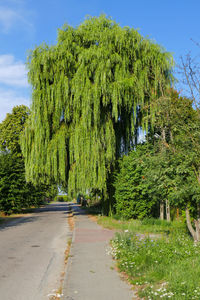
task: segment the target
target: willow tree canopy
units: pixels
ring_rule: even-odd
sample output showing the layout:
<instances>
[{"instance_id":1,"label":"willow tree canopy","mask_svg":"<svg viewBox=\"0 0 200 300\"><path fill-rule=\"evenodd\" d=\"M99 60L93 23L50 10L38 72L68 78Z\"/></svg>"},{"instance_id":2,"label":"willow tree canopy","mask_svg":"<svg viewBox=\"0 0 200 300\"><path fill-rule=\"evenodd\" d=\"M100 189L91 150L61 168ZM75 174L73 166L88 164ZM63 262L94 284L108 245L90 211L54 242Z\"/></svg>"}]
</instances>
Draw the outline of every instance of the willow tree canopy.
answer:
<instances>
[{"instance_id":1,"label":"willow tree canopy","mask_svg":"<svg viewBox=\"0 0 200 300\"><path fill-rule=\"evenodd\" d=\"M22 147L25 158L27 180L34 181L42 181L54 179L59 183L67 184L70 191L82 191L93 188L105 191L107 178L117 157L133 143L134 129L136 122L136 111L138 106L142 107L156 100L171 81L172 58L156 44L140 35L136 30L127 27L123 28L109 18L101 16L99 17L91 17L76 28L66 25L58 31L58 43L53 46L41 45L32 51L28 60L29 74L29 81L32 86L32 111L31 116L27 124L22 142Z\"/></svg>"}]
</instances>

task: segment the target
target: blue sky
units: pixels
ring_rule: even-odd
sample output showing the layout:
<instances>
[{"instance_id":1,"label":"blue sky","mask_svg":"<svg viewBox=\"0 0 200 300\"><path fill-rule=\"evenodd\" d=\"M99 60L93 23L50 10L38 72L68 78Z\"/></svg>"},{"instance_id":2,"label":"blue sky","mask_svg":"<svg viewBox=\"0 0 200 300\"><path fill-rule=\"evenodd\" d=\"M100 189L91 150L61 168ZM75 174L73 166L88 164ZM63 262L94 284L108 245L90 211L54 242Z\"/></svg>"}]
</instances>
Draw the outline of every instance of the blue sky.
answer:
<instances>
[{"instance_id":1,"label":"blue sky","mask_svg":"<svg viewBox=\"0 0 200 300\"><path fill-rule=\"evenodd\" d=\"M168 51L172 53L177 64L181 55L185 55L187 52L191 51L193 55L198 55L200 51L190 39L200 42L200 0L164 0L137 0L110 0L89 0L78 0L74 1L70 0L0 0L0 38L1 42L0 51L0 123L5 117L7 112L10 112L13 106L23 104L30 105L31 93L31 89L27 82L27 72L25 66L28 51L43 42L50 44L56 43L57 30L65 23L76 26L84 20L86 15L97 16L103 13L111 17L122 26L129 26L139 30L141 34L154 40Z\"/></svg>"}]
</instances>

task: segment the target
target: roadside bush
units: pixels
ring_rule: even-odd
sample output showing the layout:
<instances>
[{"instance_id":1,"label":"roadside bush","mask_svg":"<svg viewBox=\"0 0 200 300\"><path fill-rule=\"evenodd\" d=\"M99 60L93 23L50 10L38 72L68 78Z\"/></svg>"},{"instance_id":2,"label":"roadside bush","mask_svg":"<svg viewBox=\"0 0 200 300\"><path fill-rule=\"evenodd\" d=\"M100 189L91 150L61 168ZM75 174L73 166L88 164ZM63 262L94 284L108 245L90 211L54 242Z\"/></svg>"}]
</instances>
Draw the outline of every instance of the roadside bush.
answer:
<instances>
[{"instance_id":1,"label":"roadside bush","mask_svg":"<svg viewBox=\"0 0 200 300\"><path fill-rule=\"evenodd\" d=\"M64 195L66 196L62 196L64 197L64 201L67 202L71 202L72 200L71 196L67 195Z\"/></svg>"},{"instance_id":2,"label":"roadside bush","mask_svg":"<svg viewBox=\"0 0 200 300\"><path fill-rule=\"evenodd\" d=\"M115 190L115 198L116 202L115 206L116 210L116 215L124 219L137 218L141 219L150 215L155 205L155 199L150 198L148 192L148 187L145 181L145 169L147 165L146 161L147 159L145 155L147 148L144 144L137 147L137 151L134 150L130 152L128 156L124 155L123 159L119 160L119 171L116 175L114 184Z\"/></svg>"},{"instance_id":3,"label":"roadside bush","mask_svg":"<svg viewBox=\"0 0 200 300\"><path fill-rule=\"evenodd\" d=\"M64 202L71 202L72 200L70 196L68 195L60 195L55 197L55 201Z\"/></svg>"},{"instance_id":4,"label":"roadside bush","mask_svg":"<svg viewBox=\"0 0 200 300\"><path fill-rule=\"evenodd\" d=\"M24 208L29 208L32 206L38 206L43 203L43 201L46 191L44 186L34 186L30 183L26 183L25 179L25 175L24 162L20 156L16 154L12 154L7 152L2 152L0 155L0 211L4 212L5 214L9 215L13 213L18 213L22 212Z\"/></svg>"},{"instance_id":5,"label":"roadside bush","mask_svg":"<svg viewBox=\"0 0 200 300\"><path fill-rule=\"evenodd\" d=\"M200 299L200 284L199 280L200 272L200 244L194 244L190 237L185 234L172 234L167 238L160 238L155 236L153 239L144 236L140 234L134 234L126 230L126 232L121 234L117 233L115 238L111 242L112 248L111 253L114 258L117 259L119 269L127 274L131 283L139 287L139 295L144 299L168 299L170 298L176 300L189 299Z\"/></svg>"}]
</instances>

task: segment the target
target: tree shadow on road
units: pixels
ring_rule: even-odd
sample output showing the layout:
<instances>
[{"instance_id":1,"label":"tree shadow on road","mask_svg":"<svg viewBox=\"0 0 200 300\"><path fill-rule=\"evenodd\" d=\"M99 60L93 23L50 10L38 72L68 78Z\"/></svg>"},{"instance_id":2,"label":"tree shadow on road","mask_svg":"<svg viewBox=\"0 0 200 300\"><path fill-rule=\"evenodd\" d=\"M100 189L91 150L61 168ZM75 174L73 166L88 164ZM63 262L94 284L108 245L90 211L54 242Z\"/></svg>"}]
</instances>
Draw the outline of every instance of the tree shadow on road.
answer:
<instances>
[{"instance_id":1,"label":"tree shadow on road","mask_svg":"<svg viewBox=\"0 0 200 300\"><path fill-rule=\"evenodd\" d=\"M53 203L43 207L35 209L36 210L32 213L28 215L14 217L3 221L0 225L0 231L3 231L9 229L9 228L18 226L23 225L23 224L37 221L39 218L44 217L45 217L45 213L55 213L60 212L64 214L70 214L71 210L69 204L67 203Z\"/></svg>"},{"instance_id":2,"label":"tree shadow on road","mask_svg":"<svg viewBox=\"0 0 200 300\"><path fill-rule=\"evenodd\" d=\"M6 220L1 224L0 225L0 231L2 231L11 228L9 227L14 227L25 224L26 223L28 223L36 221L39 218L37 217L31 216L27 217L27 216L25 217L14 217L11 219Z\"/></svg>"},{"instance_id":3,"label":"tree shadow on road","mask_svg":"<svg viewBox=\"0 0 200 300\"><path fill-rule=\"evenodd\" d=\"M75 216L80 215L87 215L88 213L88 211L82 208L80 204L72 203L70 203L70 206L73 212L74 217Z\"/></svg>"}]
</instances>

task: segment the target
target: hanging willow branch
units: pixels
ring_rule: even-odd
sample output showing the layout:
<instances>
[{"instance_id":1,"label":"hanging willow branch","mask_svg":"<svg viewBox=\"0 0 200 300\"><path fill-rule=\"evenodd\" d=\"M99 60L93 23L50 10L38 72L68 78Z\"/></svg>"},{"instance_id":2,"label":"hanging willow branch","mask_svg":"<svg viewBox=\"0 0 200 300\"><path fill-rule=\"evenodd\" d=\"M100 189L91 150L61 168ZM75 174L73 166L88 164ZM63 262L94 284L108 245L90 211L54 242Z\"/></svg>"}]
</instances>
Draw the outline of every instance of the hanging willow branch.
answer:
<instances>
[{"instance_id":1,"label":"hanging willow branch","mask_svg":"<svg viewBox=\"0 0 200 300\"><path fill-rule=\"evenodd\" d=\"M90 17L76 29L66 25L58 31L58 41L56 45L50 47L43 45L32 51L28 60L29 80L32 86L32 114L27 124L22 142L22 147L25 158L27 180L36 182L54 178L58 183L67 184L70 191L82 191L92 188L106 191L106 179L112 166L122 151L126 151L133 142L137 113L137 108L156 101L171 82L172 57L151 41L142 37L136 30L127 27L122 28L112 20L103 15L99 17ZM142 123L143 128L148 125Z\"/></svg>"}]
</instances>

